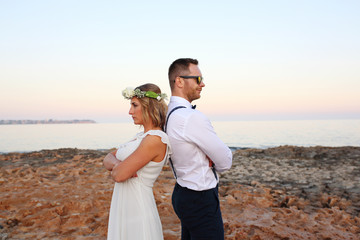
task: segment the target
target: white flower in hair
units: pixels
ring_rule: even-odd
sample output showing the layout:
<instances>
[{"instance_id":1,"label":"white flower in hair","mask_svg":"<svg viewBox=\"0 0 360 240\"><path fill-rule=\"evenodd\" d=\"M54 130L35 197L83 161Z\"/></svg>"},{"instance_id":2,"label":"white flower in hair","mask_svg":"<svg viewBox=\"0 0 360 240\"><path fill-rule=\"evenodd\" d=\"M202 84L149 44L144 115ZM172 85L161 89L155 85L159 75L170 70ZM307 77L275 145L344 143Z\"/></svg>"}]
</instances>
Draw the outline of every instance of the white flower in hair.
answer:
<instances>
[{"instance_id":1,"label":"white flower in hair","mask_svg":"<svg viewBox=\"0 0 360 240\"><path fill-rule=\"evenodd\" d=\"M167 95L166 93L161 93L160 96L161 99L168 100Z\"/></svg>"},{"instance_id":2,"label":"white flower in hair","mask_svg":"<svg viewBox=\"0 0 360 240\"><path fill-rule=\"evenodd\" d=\"M129 87L128 87L122 91L122 95L125 97L123 98L130 99L133 97L134 97L135 93L133 88Z\"/></svg>"},{"instance_id":3,"label":"white flower in hair","mask_svg":"<svg viewBox=\"0 0 360 240\"><path fill-rule=\"evenodd\" d=\"M134 89L130 87L127 87L126 89L122 91L122 95L125 96L123 97L130 100L131 99L134 97L140 98L147 97L151 98L156 99L159 101L160 101L163 99L167 99L167 95L165 93L161 93L159 94L152 91L142 91L138 88Z\"/></svg>"}]
</instances>

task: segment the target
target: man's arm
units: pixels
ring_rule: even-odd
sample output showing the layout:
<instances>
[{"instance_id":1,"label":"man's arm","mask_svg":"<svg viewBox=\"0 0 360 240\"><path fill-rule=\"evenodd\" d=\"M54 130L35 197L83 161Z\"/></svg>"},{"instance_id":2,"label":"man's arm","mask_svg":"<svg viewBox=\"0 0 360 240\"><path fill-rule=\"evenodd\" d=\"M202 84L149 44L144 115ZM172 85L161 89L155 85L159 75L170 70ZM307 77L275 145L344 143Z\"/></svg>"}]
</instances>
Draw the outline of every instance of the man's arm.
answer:
<instances>
[{"instance_id":1,"label":"man's arm","mask_svg":"<svg viewBox=\"0 0 360 240\"><path fill-rule=\"evenodd\" d=\"M186 137L197 145L214 164L216 171L221 172L225 171L231 168L232 162L232 153L228 146L224 143L221 140L216 134L208 118L204 115L199 112L190 116L189 122L186 129Z\"/></svg>"}]
</instances>

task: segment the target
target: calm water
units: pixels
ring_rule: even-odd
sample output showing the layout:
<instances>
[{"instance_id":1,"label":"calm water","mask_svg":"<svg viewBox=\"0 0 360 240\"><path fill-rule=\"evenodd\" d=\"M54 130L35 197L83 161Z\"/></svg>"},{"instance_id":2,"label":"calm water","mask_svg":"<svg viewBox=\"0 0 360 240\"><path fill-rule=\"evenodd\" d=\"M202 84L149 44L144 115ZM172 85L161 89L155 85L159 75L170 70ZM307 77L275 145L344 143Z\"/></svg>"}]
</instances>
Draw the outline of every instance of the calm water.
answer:
<instances>
[{"instance_id":1,"label":"calm water","mask_svg":"<svg viewBox=\"0 0 360 240\"><path fill-rule=\"evenodd\" d=\"M310 146L320 145L325 146L360 146L360 120L303 120L299 121L238 121L234 122L224 121L213 122L213 125L219 137L230 147L244 147L265 148L283 145ZM110 149L128 140L138 132L143 130L131 123L99 123L97 124L60 124L28 125L0 125L0 152L11 152L16 151L21 152L32 151L36 151L44 149L54 149L66 147L88 149Z\"/></svg>"}]
</instances>

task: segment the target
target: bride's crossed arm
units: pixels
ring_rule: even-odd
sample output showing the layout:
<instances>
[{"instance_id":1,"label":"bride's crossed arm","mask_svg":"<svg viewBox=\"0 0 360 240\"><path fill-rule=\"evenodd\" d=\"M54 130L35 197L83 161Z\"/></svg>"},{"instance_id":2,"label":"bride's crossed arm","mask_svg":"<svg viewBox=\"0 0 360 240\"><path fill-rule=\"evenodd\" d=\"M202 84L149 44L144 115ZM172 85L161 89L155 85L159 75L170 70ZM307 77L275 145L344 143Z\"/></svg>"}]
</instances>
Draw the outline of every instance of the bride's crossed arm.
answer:
<instances>
[{"instance_id":1,"label":"bride's crossed arm","mask_svg":"<svg viewBox=\"0 0 360 240\"><path fill-rule=\"evenodd\" d=\"M147 135L141 142L138 148L128 157L123 161L116 160L118 162L114 164L113 158L109 155L109 164L112 168L111 173L113 180L117 182L121 182L125 181L130 178L136 176L137 171L143 167L151 161L158 162L162 161L166 153L166 144L164 144L159 136Z\"/></svg>"},{"instance_id":2,"label":"bride's crossed arm","mask_svg":"<svg viewBox=\"0 0 360 240\"><path fill-rule=\"evenodd\" d=\"M112 170L116 164L120 163L121 161L119 160L115 157L116 155L117 150L116 150L112 152L107 154L104 159L103 162L104 167L108 170L111 171L112 171Z\"/></svg>"}]
</instances>

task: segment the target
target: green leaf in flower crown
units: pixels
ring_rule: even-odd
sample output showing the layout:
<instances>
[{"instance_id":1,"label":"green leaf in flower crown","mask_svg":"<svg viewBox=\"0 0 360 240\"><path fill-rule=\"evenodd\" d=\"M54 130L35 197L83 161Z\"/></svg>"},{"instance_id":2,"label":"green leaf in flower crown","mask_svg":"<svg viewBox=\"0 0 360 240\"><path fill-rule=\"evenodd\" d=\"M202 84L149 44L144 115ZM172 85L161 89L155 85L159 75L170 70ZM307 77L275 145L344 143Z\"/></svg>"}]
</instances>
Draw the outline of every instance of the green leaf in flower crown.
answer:
<instances>
[{"instance_id":1,"label":"green leaf in flower crown","mask_svg":"<svg viewBox=\"0 0 360 240\"><path fill-rule=\"evenodd\" d=\"M145 95L147 97L158 99L157 98L159 95L156 93L151 91L147 91Z\"/></svg>"}]
</instances>

